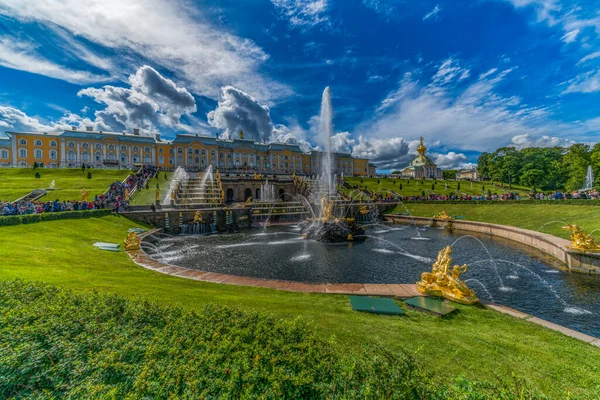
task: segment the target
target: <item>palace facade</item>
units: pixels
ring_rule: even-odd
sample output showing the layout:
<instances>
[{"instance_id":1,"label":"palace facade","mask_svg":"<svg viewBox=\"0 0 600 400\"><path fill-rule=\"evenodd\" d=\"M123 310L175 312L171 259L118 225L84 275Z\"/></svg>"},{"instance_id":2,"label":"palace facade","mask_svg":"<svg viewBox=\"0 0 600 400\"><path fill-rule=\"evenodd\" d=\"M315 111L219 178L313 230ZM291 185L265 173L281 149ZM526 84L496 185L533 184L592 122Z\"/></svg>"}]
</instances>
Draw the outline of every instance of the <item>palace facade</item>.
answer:
<instances>
[{"instance_id":1,"label":"palace facade","mask_svg":"<svg viewBox=\"0 0 600 400\"><path fill-rule=\"evenodd\" d=\"M88 127L84 130L70 130L51 132L6 132L9 138L0 138L0 166L29 167L37 163L49 167L78 167L84 164L96 167L116 167L129 168L141 164L152 164L167 169L182 166L189 168L203 170L210 165L221 170L236 170L249 169L261 172L289 174L293 173L310 174L319 172L322 153L314 151L309 153L303 152L298 145L282 143L260 143L244 138L242 131L239 138L229 140L193 134L179 134L172 140L162 139L159 134L152 136L141 135L138 129L131 133L95 131ZM374 175L374 167L368 159L353 157L349 154L335 153L333 159L335 172L347 176L365 176Z\"/></svg>"},{"instance_id":2,"label":"palace facade","mask_svg":"<svg viewBox=\"0 0 600 400\"><path fill-rule=\"evenodd\" d=\"M412 161L408 167L401 171L401 177L406 178L427 179L429 178L434 179L443 179L443 172L431 158L425 156L427 149L423 144L423 139L421 136L419 148L417 148L418 156Z\"/></svg>"}]
</instances>

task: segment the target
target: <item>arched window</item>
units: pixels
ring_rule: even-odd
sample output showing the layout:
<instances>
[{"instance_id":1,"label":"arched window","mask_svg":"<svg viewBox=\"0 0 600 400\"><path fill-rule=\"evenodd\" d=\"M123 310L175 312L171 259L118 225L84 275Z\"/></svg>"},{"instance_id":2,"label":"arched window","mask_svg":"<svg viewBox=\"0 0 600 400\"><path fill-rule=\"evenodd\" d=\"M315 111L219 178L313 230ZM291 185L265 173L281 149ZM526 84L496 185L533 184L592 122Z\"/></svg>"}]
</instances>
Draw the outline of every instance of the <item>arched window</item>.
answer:
<instances>
[{"instance_id":1,"label":"arched window","mask_svg":"<svg viewBox=\"0 0 600 400\"><path fill-rule=\"evenodd\" d=\"M151 151L150 147L145 147L144 151L147 153L150 153Z\"/></svg>"},{"instance_id":2,"label":"arched window","mask_svg":"<svg viewBox=\"0 0 600 400\"><path fill-rule=\"evenodd\" d=\"M187 164L192 164L192 156L188 156L187 160Z\"/></svg>"},{"instance_id":3,"label":"arched window","mask_svg":"<svg viewBox=\"0 0 600 400\"><path fill-rule=\"evenodd\" d=\"M68 153L68 161L75 161L76 159L76 155L74 151L70 150Z\"/></svg>"},{"instance_id":4,"label":"arched window","mask_svg":"<svg viewBox=\"0 0 600 400\"><path fill-rule=\"evenodd\" d=\"M111 152L110 154L109 152L107 156L108 160L113 161L115 160L115 154Z\"/></svg>"},{"instance_id":5,"label":"arched window","mask_svg":"<svg viewBox=\"0 0 600 400\"><path fill-rule=\"evenodd\" d=\"M95 154L95 158L96 162L100 162L102 159L102 153L100 152L96 152Z\"/></svg>"},{"instance_id":6,"label":"arched window","mask_svg":"<svg viewBox=\"0 0 600 400\"><path fill-rule=\"evenodd\" d=\"M159 157L158 155L158 163L160 164L164 164L164 156L160 155Z\"/></svg>"},{"instance_id":7,"label":"arched window","mask_svg":"<svg viewBox=\"0 0 600 400\"><path fill-rule=\"evenodd\" d=\"M159 151L159 153L164 153L164 149L162 148L160 148Z\"/></svg>"},{"instance_id":8,"label":"arched window","mask_svg":"<svg viewBox=\"0 0 600 400\"><path fill-rule=\"evenodd\" d=\"M174 158L173 157L169 157L169 164L174 164Z\"/></svg>"},{"instance_id":9,"label":"arched window","mask_svg":"<svg viewBox=\"0 0 600 400\"><path fill-rule=\"evenodd\" d=\"M183 153L183 149L182 148L178 148L177 150L178 154L182 154Z\"/></svg>"},{"instance_id":10,"label":"arched window","mask_svg":"<svg viewBox=\"0 0 600 400\"><path fill-rule=\"evenodd\" d=\"M211 154L210 152L211 156L213 156L215 155L215 150L211 150Z\"/></svg>"},{"instance_id":11,"label":"arched window","mask_svg":"<svg viewBox=\"0 0 600 400\"><path fill-rule=\"evenodd\" d=\"M88 143L83 143L82 146L83 149L87 149L89 147Z\"/></svg>"},{"instance_id":12,"label":"arched window","mask_svg":"<svg viewBox=\"0 0 600 400\"><path fill-rule=\"evenodd\" d=\"M200 159L197 155L195 158L195 164L199 164L200 163Z\"/></svg>"},{"instance_id":13,"label":"arched window","mask_svg":"<svg viewBox=\"0 0 600 400\"><path fill-rule=\"evenodd\" d=\"M206 149L202 149L202 155L206 155Z\"/></svg>"},{"instance_id":14,"label":"arched window","mask_svg":"<svg viewBox=\"0 0 600 400\"><path fill-rule=\"evenodd\" d=\"M24 139L20 139L19 141L19 145L26 145L27 143L28 142Z\"/></svg>"},{"instance_id":15,"label":"arched window","mask_svg":"<svg viewBox=\"0 0 600 400\"><path fill-rule=\"evenodd\" d=\"M232 158L232 154L230 153L227 154L228 157L226 158L231 159Z\"/></svg>"},{"instance_id":16,"label":"arched window","mask_svg":"<svg viewBox=\"0 0 600 400\"><path fill-rule=\"evenodd\" d=\"M57 159L57 151L55 150L51 150L49 154L50 154L50 159L55 160Z\"/></svg>"},{"instance_id":17,"label":"arched window","mask_svg":"<svg viewBox=\"0 0 600 400\"><path fill-rule=\"evenodd\" d=\"M181 155L180 154L177 158L177 162L178 164L182 164L183 163L183 159Z\"/></svg>"},{"instance_id":18,"label":"arched window","mask_svg":"<svg viewBox=\"0 0 600 400\"><path fill-rule=\"evenodd\" d=\"M99 150L100 149L102 148L102 144L98 143L95 144L95 149Z\"/></svg>"},{"instance_id":19,"label":"arched window","mask_svg":"<svg viewBox=\"0 0 600 400\"><path fill-rule=\"evenodd\" d=\"M35 149L34 152L34 157L37 159L41 159L43 155L42 154L42 150L40 149Z\"/></svg>"},{"instance_id":20,"label":"arched window","mask_svg":"<svg viewBox=\"0 0 600 400\"><path fill-rule=\"evenodd\" d=\"M121 154L120 160L122 163L126 163L127 161L127 155L125 154Z\"/></svg>"},{"instance_id":21,"label":"arched window","mask_svg":"<svg viewBox=\"0 0 600 400\"><path fill-rule=\"evenodd\" d=\"M169 150L169 154L174 154L174 151L171 147Z\"/></svg>"},{"instance_id":22,"label":"arched window","mask_svg":"<svg viewBox=\"0 0 600 400\"><path fill-rule=\"evenodd\" d=\"M133 149L134 152L137 152L138 151L138 147L136 146L134 146Z\"/></svg>"},{"instance_id":23,"label":"arched window","mask_svg":"<svg viewBox=\"0 0 600 400\"><path fill-rule=\"evenodd\" d=\"M134 163L138 163L139 161L139 155L137 154L133 154L132 161ZM135 150L135 147L134 148Z\"/></svg>"},{"instance_id":24,"label":"arched window","mask_svg":"<svg viewBox=\"0 0 600 400\"><path fill-rule=\"evenodd\" d=\"M199 149L195 149L194 152L194 154L198 155L200 153Z\"/></svg>"},{"instance_id":25,"label":"arched window","mask_svg":"<svg viewBox=\"0 0 600 400\"><path fill-rule=\"evenodd\" d=\"M0 152L0 158L4 159L8 159L8 152L7 150L3 150L1 151Z\"/></svg>"},{"instance_id":26,"label":"arched window","mask_svg":"<svg viewBox=\"0 0 600 400\"><path fill-rule=\"evenodd\" d=\"M144 163L149 164L150 164L152 160L151 159L151 155L149 154L145 154L144 159Z\"/></svg>"},{"instance_id":27,"label":"arched window","mask_svg":"<svg viewBox=\"0 0 600 400\"><path fill-rule=\"evenodd\" d=\"M114 151L115 147L115 146L111 144L111 145L108 146L108 148L110 151Z\"/></svg>"},{"instance_id":28,"label":"arched window","mask_svg":"<svg viewBox=\"0 0 600 400\"><path fill-rule=\"evenodd\" d=\"M90 161L90 155L87 151L83 151L82 154L82 160L83 162L87 162Z\"/></svg>"},{"instance_id":29,"label":"arched window","mask_svg":"<svg viewBox=\"0 0 600 400\"><path fill-rule=\"evenodd\" d=\"M42 141L40 140L35 140L34 143L35 146L42 146Z\"/></svg>"},{"instance_id":30,"label":"arched window","mask_svg":"<svg viewBox=\"0 0 600 400\"><path fill-rule=\"evenodd\" d=\"M22 158L26 158L27 156L27 149L22 148L20 149L19 150L19 157Z\"/></svg>"},{"instance_id":31,"label":"arched window","mask_svg":"<svg viewBox=\"0 0 600 400\"><path fill-rule=\"evenodd\" d=\"M73 148L75 147L75 143L73 142L68 142L68 146L69 148Z\"/></svg>"},{"instance_id":32,"label":"arched window","mask_svg":"<svg viewBox=\"0 0 600 400\"><path fill-rule=\"evenodd\" d=\"M51 147L57 147L57 142L55 141L51 141L50 144Z\"/></svg>"},{"instance_id":33,"label":"arched window","mask_svg":"<svg viewBox=\"0 0 600 400\"><path fill-rule=\"evenodd\" d=\"M122 152L126 152L127 151L127 147L124 145L122 145L120 149Z\"/></svg>"}]
</instances>

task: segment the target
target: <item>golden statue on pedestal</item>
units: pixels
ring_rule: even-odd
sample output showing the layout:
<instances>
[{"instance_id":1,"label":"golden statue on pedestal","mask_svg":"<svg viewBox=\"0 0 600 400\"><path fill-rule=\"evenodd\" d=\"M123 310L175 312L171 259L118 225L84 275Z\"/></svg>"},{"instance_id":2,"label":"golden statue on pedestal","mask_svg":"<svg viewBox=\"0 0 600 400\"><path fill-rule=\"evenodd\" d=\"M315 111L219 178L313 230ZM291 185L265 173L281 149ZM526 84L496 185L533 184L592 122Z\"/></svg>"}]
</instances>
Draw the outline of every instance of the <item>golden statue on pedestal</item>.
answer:
<instances>
[{"instance_id":1,"label":"golden statue on pedestal","mask_svg":"<svg viewBox=\"0 0 600 400\"><path fill-rule=\"evenodd\" d=\"M369 210L368 210L366 205L362 205L364 206L361 206L359 212L361 215L365 215L369 213Z\"/></svg>"},{"instance_id":2,"label":"golden statue on pedestal","mask_svg":"<svg viewBox=\"0 0 600 400\"><path fill-rule=\"evenodd\" d=\"M246 206L251 205L253 200L253 198L252 197L248 197L248 198L245 203Z\"/></svg>"},{"instance_id":3,"label":"golden statue on pedestal","mask_svg":"<svg viewBox=\"0 0 600 400\"><path fill-rule=\"evenodd\" d=\"M423 294L443 297L455 302L463 304L471 305L479 302L473 291L460 279L460 275L464 274L468 268L466 264L462 266L455 265L451 270L452 258L452 250L451 246L447 246L438 253L438 257L432 267L432 272L424 272L421 276L421 281L417 283L417 290Z\"/></svg>"},{"instance_id":4,"label":"golden statue on pedestal","mask_svg":"<svg viewBox=\"0 0 600 400\"><path fill-rule=\"evenodd\" d=\"M160 201L160 190L161 189L157 188L155 190L155 201Z\"/></svg>"},{"instance_id":5,"label":"golden statue on pedestal","mask_svg":"<svg viewBox=\"0 0 600 400\"><path fill-rule=\"evenodd\" d=\"M441 211L433 216L433 218L443 220L453 220L454 218L450 216L445 212L447 211Z\"/></svg>"},{"instance_id":6,"label":"golden statue on pedestal","mask_svg":"<svg viewBox=\"0 0 600 400\"><path fill-rule=\"evenodd\" d=\"M216 169L216 173L215 173L217 181L220 181L221 179L221 175L218 169L217 171Z\"/></svg>"},{"instance_id":7,"label":"golden statue on pedestal","mask_svg":"<svg viewBox=\"0 0 600 400\"><path fill-rule=\"evenodd\" d=\"M130 197L130 192L128 188L126 188L124 192L124 196L126 201L129 201Z\"/></svg>"},{"instance_id":8,"label":"golden statue on pedestal","mask_svg":"<svg viewBox=\"0 0 600 400\"><path fill-rule=\"evenodd\" d=\"M332 220L333 218L332 213L333 215L333 209L334 203L327 198L327 195L323 195L321 199L321 200L323 211L321 220L324 222Z\"/></svg>"},{"instance_id":9,"label":"golden statue on pedestal","mask_svg":"<svg viewBox=\"0 0 600 400\"><path fill-rule=\"evenodd\" d=\"M562 229L571 231L571 245L567 246L569 248L575 250L591 252L600 252L600 245L593 237L578 226L573 224L570 224L562 228Z\"/></svg>"},{"instance_id":10,"label":"golden statue on pedestal","mask_svg":"<svg viewBox=\"0 0 600 400\"><path fill-rule=\"evenodd\" d=\"M87 201L88 199L88 193L85 188L83 188L80 193L82 197L82 201Z\"/></svg>"},{"instance_id":11,"label":"golden statue on pedestal","mask_svg":"<svg viewBox=\"0 0 600 400\"><path fill-rule=\"evenodd\" d=\"M196 211L194 216L193 223L204 223L204 219L203 221L202 215L200 211Z\"/></svg>"},{"instance_id":12,"label":"golden statue on pedestal","mask_svg":"<svg viewBox=\"0 0 600 400\"><path fill-rule=\"evenodd\" d=\"M124 241L124 245L125 251L131 251L140 250L140 246L141 242L136 232L132 231L130 231L126 239Z\"/></svg>"}]
</instances>

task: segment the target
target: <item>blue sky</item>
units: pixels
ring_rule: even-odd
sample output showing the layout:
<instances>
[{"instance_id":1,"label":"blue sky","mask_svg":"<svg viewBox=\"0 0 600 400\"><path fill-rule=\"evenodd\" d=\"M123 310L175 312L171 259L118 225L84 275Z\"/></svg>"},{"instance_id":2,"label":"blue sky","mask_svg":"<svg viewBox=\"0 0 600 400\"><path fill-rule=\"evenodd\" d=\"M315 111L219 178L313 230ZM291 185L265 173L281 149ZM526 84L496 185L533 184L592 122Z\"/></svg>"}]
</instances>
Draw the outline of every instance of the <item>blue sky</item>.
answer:
<instances>
[{"instance_id":1,"label":"blue sky","mask_svg":"<svg viewBox=\"0 0 600 400\"><path fill-rule=\"evenodd\" d=\"M419 136L423 136L433 156L442 167L459 167L476 161L478 154L504 145L527 146L569 145L574 142L594 143L600 123L600 41L600 11L595 1L525 0L414 1L396 0L243 0L202 1L136 0L0 0L0 130L49 130L91 125L97 129L122 131L141 127L146 134L160 133L168 138L179 132L229 136L242 129L257 140L297 142L307 149L320 145L317 134L321 94L326 86L331 86L336 136L333 141L335 149L371 158L383 169L401 168L413 157Z\"/></svg>"}]
</instances>

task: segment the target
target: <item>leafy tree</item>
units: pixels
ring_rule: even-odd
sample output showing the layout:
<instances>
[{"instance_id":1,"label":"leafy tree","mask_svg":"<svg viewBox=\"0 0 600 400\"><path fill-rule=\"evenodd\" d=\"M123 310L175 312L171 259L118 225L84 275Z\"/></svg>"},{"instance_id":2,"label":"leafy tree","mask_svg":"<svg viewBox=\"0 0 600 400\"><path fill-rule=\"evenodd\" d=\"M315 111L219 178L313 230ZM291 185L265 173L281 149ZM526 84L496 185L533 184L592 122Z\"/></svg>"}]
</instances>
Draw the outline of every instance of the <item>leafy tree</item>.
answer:
<instances>
[{"instance_id":1,"label":"leafy tree","mask_svg":"<svg viewBox=\"0 0 600 400\"><path fill-rule=\"evenodd\" d=\"M448 180L452 180L456 179L457 170L443 170L443 179Z\"/></svg>"},{"instance_id":2,"label":"leafy tree","mask_svg":"<svg viewBox=\"0 0 600 400\"><path fill-rule=\"evenodd\" d=\"M37 162L34 162L33 166L33 170L36 170L39 166Z\"/></svg>"},{"instance_id":3,"label":"leafy tree","mask_svg":"<svg viewBox=\"0 0 600 400\"><path fill-rule=\"evenodd\" d=\"M569 147L563 157L563 164L567 173L568 178L565 187L568 190L576 190L582 187L585 181L585 177L587 172L587 167L592 164L588 145L578 143Z\"/></svg>"}]
</instances>

